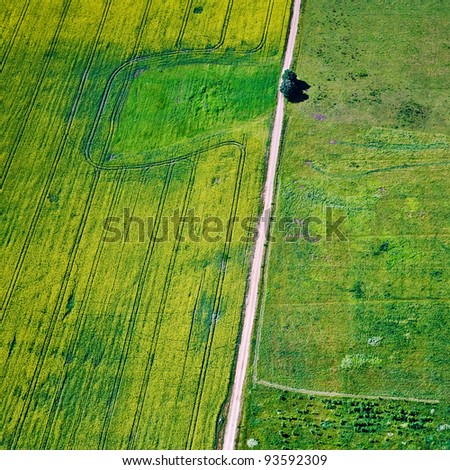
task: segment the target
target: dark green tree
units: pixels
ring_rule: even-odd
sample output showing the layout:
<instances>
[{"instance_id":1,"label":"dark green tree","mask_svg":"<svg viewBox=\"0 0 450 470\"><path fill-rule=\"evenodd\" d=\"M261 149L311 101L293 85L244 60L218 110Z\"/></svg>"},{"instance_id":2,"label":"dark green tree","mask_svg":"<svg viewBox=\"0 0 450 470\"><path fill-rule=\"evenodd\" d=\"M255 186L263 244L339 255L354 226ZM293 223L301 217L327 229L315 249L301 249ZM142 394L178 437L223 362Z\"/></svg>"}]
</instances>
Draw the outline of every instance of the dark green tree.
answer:
<instances>
[{"instance_id":1,"label":"dark green tree","mask_svg":"<svg viewBox=\"0 0 450 470\"><path fill-rule=\"evenodd\" d=\"M282 76L282 81L280 89L281 92L288 101L297 103L298 102L304 101L309 98L304 92L311 87L305 82L298 79L296 73L289 69L286 69Z\"/></svg>"}]
</instances>

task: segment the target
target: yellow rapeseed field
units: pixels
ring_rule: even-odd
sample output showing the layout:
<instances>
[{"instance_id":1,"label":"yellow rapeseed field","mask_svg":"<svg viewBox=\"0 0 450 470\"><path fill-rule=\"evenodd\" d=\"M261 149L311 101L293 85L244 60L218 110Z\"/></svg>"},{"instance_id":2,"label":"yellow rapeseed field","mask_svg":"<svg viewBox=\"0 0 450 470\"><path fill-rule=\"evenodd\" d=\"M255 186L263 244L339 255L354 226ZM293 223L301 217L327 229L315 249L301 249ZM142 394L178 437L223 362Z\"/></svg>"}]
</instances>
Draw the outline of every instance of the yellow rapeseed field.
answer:
<instances>
[{"instance_id":1,"label":"yellow rapeseed field","mask_svg":"<svg viewBox=\"0 0 450 470\"><path fill-rule=\"evenodd\" d=\"M262 188L266 150L291 2L279 0L101 0L7 0L2 8L2 29L1 180L1 393L1 448L57 448L213 448L221 431L241 318L252 241L240 223L227 224L228 220L258 215L259 195ZM266 95L261 102L235 93L241 85L239 71ZM179 124L195 130L195 139L163 139ZM192 214L211 225L196 224L190 235L188 220ZM188 82L193 97L174 92ZM219 241L208 230L223 222ZM172 234L173 216L186 219ZM154 78L173 69L172 80ZM156 122L160 126L161 138L150 133ZM169 116L158 122L163 109ZM195 109L189 104L195 99L199 104Z\"/></svg>"}]
</instances>

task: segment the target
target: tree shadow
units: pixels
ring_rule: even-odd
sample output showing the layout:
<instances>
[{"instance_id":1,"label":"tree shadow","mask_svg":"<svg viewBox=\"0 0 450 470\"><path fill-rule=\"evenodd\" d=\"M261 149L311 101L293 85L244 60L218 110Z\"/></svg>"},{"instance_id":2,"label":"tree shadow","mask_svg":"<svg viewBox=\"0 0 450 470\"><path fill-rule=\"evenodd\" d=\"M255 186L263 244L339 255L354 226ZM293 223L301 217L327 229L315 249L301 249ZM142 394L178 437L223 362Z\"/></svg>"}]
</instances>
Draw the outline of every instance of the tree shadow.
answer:
<instances>
[{"instance_id":1,"label":"tree shadow","mask_svg":"<svg viewBox=\"0 0 450 470\"><path fill-rule=\"evenodd\" d=\"M291 103L300 103L308 100L309 99L309 95L300 90L295 90L289 95L288 100Z\"/></svg>"},{"instance_id":2,"label":"tree shadow","mask_svg":"<svg viewBox=\"0 0 450 470\"><path fill-rule=\"evenodd\" d=\"M302 80L297 79L296 78L294 82L295 86L288 98L288 101L292 103L300 103L308 100L310 96L306 94L306 91L310 89L311 87L308 83Z\"/></svg>"},{"instance_id":3,"label":"tree shadow","mask_svg":"<svg viewBox=\"0 0 450 470\"><path fill-rule=\"evenodd\" d=\"M305 81L296 79L295 82L298 89L304 92L310 89L312 87Z\"/></svg>"}]
</instances>

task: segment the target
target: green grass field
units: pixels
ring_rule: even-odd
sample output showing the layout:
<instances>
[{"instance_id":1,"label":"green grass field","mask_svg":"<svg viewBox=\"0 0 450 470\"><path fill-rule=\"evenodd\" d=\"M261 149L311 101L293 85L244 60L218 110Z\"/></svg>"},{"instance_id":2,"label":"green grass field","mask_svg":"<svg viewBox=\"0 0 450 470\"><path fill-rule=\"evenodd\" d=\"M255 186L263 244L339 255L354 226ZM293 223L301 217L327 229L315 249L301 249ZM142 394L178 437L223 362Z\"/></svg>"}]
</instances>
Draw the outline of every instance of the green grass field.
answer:
<instances>
[{"instance_id":1,"label":"green grass field","mask_svg":"<svg viewBox=\"0 0 450 470\"><path fill-rule=\"evenodd\" d=\"M200 219L213 215L226 223L230 218L257 215L271 120L276 101L276 89L291 3L278 0L204 0L198 4L191 0L105 1L64 0L50 1L7 1L2 10L2 39L1 168L1 378L1 449L214 448L224 420L222 408L227 398L250 258L250 245L239 240L242 230L236 225L232 240L207 241L204 227L195 228L200 240L181 241L174 236L162 241L168 219L176 211L184 217L193 209ZM134 218L127 243L122 229L120 240L112 243L103 221L114 216L119 230L126 214ZM177 235L188 235L183 225Z\"/></svg>"},{"instance_id":2,"label":"green grass field","mask_svg":"<svg viewBox=\"0 0 450 470\"><path fill-rule=\"evenodd\" d=\"M147 72L137 78L128 97L116 135L111 147L109 159L113 156L114 162L133 159L129 149L133 149L135 160L140 154L142 162L151 157L152 151L163 149L165 153L175 154L174 143L179 147L189 148L193 151L209 144L214 140L218 142L228 133L238 130L247 123L262 116L266 117L273 107L274 93L278 83L279 64L265 65L249 65L242 62L242 58L235 57L236 65L214 64L204 64L169 66L160 65L153 73Z\"/></svg>"},{"instance_id":3,"label":"green grass field","mask_svg":"<svg viewBox=\"0 0 450 470\"><path fill-rule=\"evenodd\" d=\"M310 86L308 102L289 106L284 148L280 166L276 218L286 217L298 220L281 233L274 224L275 242L271 244L255 352L254 379L287 387L316 391L440 400L440 414L408 440L410 448L426 448L428 435L433 442L430 447L449 447L448 431L438 432L437 427L450 422L448 408L450 383L449 356L449 199L449 81L450 47L448 40L450 17L447 6L441 1L342 1L331 4L323 0L308 0L304 3L295 70ZM392 419L372 420L363 437L354 430L352 441L344 441L347 425L330 425L329 436L315 437L303 428L292 404L287 409L279 397L281 392L250 384L241 442L243 449L247 439L254 437L265 447L276 448L280 445L290 448L338 447L401 448L403 440L386 423ZM324 224L311 224L311 232L324 237L327 208L332 211L334 221L345 216L341 229L347 240L309 242L301 238L287 243L282 235L293 234L303 218L318 217ZM308 402L316 424L320 416L329 416L319 398ZM344 399L340 413L349 424L357 418ZM282 439L276 433L281 429L285 413L293 421ZM418 412L423 418L433 406L425 405ZM288 402L308 400L290 393ZM415 410L418 405L402 402L401 408ZM392 431L396 440L382 438ZM379 406L385 410L388 405L384 401ZM297 424L303 431L292 431Z\"/></svg>"}]
</instances>

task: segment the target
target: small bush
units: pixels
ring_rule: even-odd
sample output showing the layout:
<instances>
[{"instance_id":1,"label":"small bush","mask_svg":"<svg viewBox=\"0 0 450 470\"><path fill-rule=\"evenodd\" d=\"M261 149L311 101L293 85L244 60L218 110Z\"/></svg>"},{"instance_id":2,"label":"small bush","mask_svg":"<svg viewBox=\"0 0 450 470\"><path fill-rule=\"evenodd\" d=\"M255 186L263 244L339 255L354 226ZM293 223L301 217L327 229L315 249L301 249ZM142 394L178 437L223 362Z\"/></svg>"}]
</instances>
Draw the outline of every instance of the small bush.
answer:
<instances>
[{"instance_id":1,"label":"small bush","mask_svg":"<svg viewBox=\"0 0 450 470\"><path fill-rule=\"evenodd\" d=\"M426 120L429 114L427 108L420 104L411 100L401 104L397 114L397 121L400 126L409 127L420 127Z\"/></svg>"}]
</instances>

